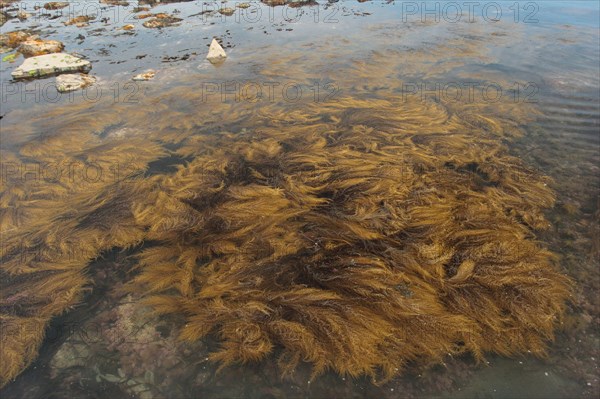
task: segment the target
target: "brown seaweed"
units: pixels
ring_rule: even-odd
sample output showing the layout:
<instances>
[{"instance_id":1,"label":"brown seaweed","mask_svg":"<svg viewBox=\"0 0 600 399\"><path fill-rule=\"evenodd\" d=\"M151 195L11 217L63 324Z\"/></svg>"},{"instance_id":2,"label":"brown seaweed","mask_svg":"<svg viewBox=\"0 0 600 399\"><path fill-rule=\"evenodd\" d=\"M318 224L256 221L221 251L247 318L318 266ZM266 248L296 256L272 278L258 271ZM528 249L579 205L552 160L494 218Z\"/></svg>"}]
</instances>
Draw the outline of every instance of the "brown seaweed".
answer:
<instances>
[{"instance_id":1,"label":"brown seaweed","mask_svg":"<svg viewBox=\"0 0 600 399\"><path fill-rule=\"evenodd\" d=\"M92 135L77 134L77 138L68 136L70 132L57 135L21 147L19 154L6 153L0 197L1 208L0 217L2 240L0 277L0 324L2 360L0 368L0 386L4 384L25 368L35 357L44 336L45 327L51 319L79 303L90 282L85 273L85 267L103 251L116 247L127 248L143 240L144 230L133 221L130 203L132 194L131 179L144 170L148 162L163 151L160 147L140 140L116 141L110 144L102 144ZM117 170L112 167L120 163L128 167ZM86 167L91 171L86 177Z\"/></svg>"},{"instance_id":2,"label":"brown seaweed","mask_svg":"<svg viewBox=\"0 0 600 399\"><path fill-rule=\"evenodd\" d=\"M481 360L487 351L509 356L526 352L543 356L569 296L570 280L558 271L556 257L535 239L536 230L549 227L543 212L554 204L554 196L545 178L508 153L501 140L514 134L514 125L484 112L482 107L415 101L392 97L381 99L353 96L325 104L267 105L247 114L242 107L231 107L233 118L248 128L236 133L225 130L190 135L211 115L200 113L181 120L175 111L169 119L152 121L154 131L142 137L108 138L92 132L71 137L69 130L20 147L17 153L5 154L16 162L93 163L106 171L119 162L128 164L127 172L114 179L3 179L0 195L2 229L1 352L0 386L8 383L34 359L50 319L79 303L88 284L85 269L89 262L111 248L126 248L145 242L130 288L147 294L146 302L160 314L175 313L186 317L180 338L195 341L209 334L218 338L222 347L210 357L224 366L277 356L283 376L292 372L300 362L311 362L315 376L327 370L354 377L367 374L377 381L394 376L410 363L436 364L446 357L468 353ZM167 153L159 142L178 145L174 153L189 161L172 173L144 174L150 164Z\"/></svg>"},{"instance_id":3,"label":"brown seaweed","mask_svg":"<svg viewBox=\"0 0 600 399\"><path fill-rule=\"evenodd\" d=\"M180 151L195 158L174 175L158 177L154 184L162 189L134 208L138 223L149 226L148 238L161 243L140 254L140 274L135 281L159 313L179 313L188 318L180 336L194 341L212 333L219 337L223 347L211 357L224 365L255 361L277 352L283 373L291 373L301 361L313 363L315 376L328 368L349 376L381 374L388 379L410 362L437 363L446 356L470 352L480 360L486 351L509 355L528 352L543 356L568 295L569 280L554 269L555 257L534 240L534 230L548 227L542 212L553 204L553 194L539 175L528 169L489 134L501 136L500 125L488 118L490 129L479 134L467 119L438 104L403 103L398 99L375 101L342 99L330 108L320 107L331 122L313 118L317 110L297 110L292 114L269 110L255 132L235 135L227 133L188 141ZM302 122L285 128L289 119Z\"/></svg>"}]
</instances>

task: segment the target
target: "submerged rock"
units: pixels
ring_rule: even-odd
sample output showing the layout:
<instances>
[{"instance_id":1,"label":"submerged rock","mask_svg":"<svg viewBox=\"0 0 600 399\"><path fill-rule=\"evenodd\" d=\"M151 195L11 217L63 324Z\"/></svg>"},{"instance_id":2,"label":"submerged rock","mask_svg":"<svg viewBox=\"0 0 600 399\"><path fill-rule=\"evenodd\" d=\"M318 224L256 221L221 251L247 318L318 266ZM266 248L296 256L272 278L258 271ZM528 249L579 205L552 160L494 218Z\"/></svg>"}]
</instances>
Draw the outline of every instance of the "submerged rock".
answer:
<instances>
[{"instance_id":1,"label":"submerged rock","mask_svg":"<svg viewBox=\"0 0 600 399\"><path fill-rule=\"evenodd\" d=\"M222 47L218 42L216 39L213 39L210 46L209 51L207 58L211 63L215 64L223 62L227 57L226 53Z\"/></svg>"},{"instance_id":2,"label":"submerged rock","mask_svg":"<svg viewBox=\"0 0 600 399\"><path fill-rule=\"evenodd\" d=\"M0 12L0 26L3 26L10 18L10 17L7 13L3 12Z\"/></svg>"},{"instance_id":3,"label":"submerged rock","mask_svg":"<svg viewBox=\"0 0 600 399\"><path fill-rule=\"evenodd\" d=\"M28 19L30 16L31 18L31 14L23 11L21 11L16 14L16 17L21 21Z\"/></svg>"},{"instance_id":4,"label":"submerged rock","mask_svg":"<svg viewBox=\"0 0 600 399\"><path fill-rule=\"evenodd\" d=\"M124 0L100 0L100 3L117 6L123 6L125 7L129 5L129 2Z\"/></svg>"},{"instance_id":5,"label":"submerged rock","mask_svg":"<svg viewBox=\"0 0 600 399\"><path fill-rule=\"evenodd\" d=\"M219 9L219 13L226 16L230 16L234 14L235 13L235 9L228 7L223 8Z\"/></svg>"},{"instance_id":6,"label":"submerged rock","mask_svg":"<svg viewBox=\"0 0 600 399\"><path fill-rule=\"evenodd\" d=\"M154 18L144 22L142 26L149 28L158 28L169 27L183 20L180 18L174 17L170 15L162 13L154 14Z\"/></svg>"},{"instance_id":7,"label":"submerged rock","mask_svg":"<svg viewBox=\"0 0 600 399\"><path fill-rule=\"evenodd\" d=\"M60 75L56 77L56 86L58 91L62 93L72 91L92 85L96 82L96 78L82 73L77 74L66 74Z\"/></svg>"},{"instance_id":8,"label":"submerged rock","mask_svg":"<svg viewBox=\"0 0 600 399\"><path fill-rule=\"evenodd\" d=\"M70 4L67 2L50 2L43 5L46 10L56 10L64 8L68 6Z\"/></svg>"},{"instance_id":9,"label":"submerged rock","mask_svg":"<svg viewBox=\"0 0 600 399\"><path fill-rule=\"evenodd\" d=\"M297 7L308 6L318 4L313 0L260 0L265 4L271 6L280 6L287 5L291 7ZM358 1L361 2L367 1L365 0L361 1L361 0Z\"/></svg>"},{"instance_id":10,"label":"submerged rock","mask_svg":"<svg viewBox=\"0 0 600 399\"><path fill-rule=\"evenodd\" d=\"M154 70L147 70L146 72L136 75L133 78L134 81L147 81L152 79L155 77L156 73Z\"/></svg>"},{"instance_id":11,"label":"submerged rock","mask_svg":"<svg viewBox=\"0 0 600 399\"><path fill-rule=\"evenodd\" d=\"M85 15L81 15L71 19L63 23L67 26L74 25L78 27L82 27L90 24L88 22L95 18Z\"/></svg>"},{"instance_id":12,"label":"submerged rock","mask_svg":"<svg viewBox=\"0 0 600 399\"><path fill-rule=\"evenodd\" d=\"M65 48L62 42L54 40L50 40L34 39L29 38L20 44L18 51L26 57L30 57L54 53L59 53Z\"/></svg>"},{"instance_id":13,"label":"submerged rock","mask_svg":"<svg viewBox=\"0 0 600 399\"><path fill-rule=\"evenodd\" d=\"M73 367L84 367L89 364L91 354L88 346L84 343L80 343L67 341L58 350L53 357L50 363L51 371L55 373L55 370L65 369Z\"/></svg>"},{"instance_id":14,"label":"submerged rock","mask_svg":"<svg viewBox=\"0 0 600 399\"><path fill-rule=\"evenodd\" d=\"M31 57L26 59L21 66L20 66L11 73L12 77L16 79L31 78L36 78L71 72L89 72L92 67L89 61L67 54L49 54Z\"/></svg>"},{"instance_id":15,"label":"submerged rock","mask_svg":"<svg viewBox=\"0 0 600 399\"><path fill-rule=\"evenodd\" d=\"M12 31L14 32L9 32L5 34L0 34L0 47L7 47L12 49L17 47L23 42L28 39L33 38L30 34L24 31Z\"/></svg>"},{"instance_id":16,"label":"submerged rock","mask_svg":"<svg viewBox=\"0 0 600 399\"><path fill-rule=\"evenodd\" d=\"M19 54L20 53L12 53L2 58L2 62L8 62L12 63L15 62L16 58ZM1 54L4 49L2 48L0 48L0 52Z\"/></svg>"}]
</instances>

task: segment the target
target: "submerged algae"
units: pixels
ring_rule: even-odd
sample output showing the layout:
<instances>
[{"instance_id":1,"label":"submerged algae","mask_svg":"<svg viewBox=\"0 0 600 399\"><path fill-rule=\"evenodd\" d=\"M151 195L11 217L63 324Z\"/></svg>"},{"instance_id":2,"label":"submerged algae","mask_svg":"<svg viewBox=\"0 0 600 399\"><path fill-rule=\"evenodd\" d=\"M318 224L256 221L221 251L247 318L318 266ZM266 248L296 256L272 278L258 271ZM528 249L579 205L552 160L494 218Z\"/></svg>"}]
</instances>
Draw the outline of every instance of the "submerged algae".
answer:
<instances>
[{"instance_id":1,"label":"submerged algae","mask_svg":"<svg viewBox=\"0 0 600 399\"><path fill-rule=\"evenodd\" d=\"M210 333L223 344L210 358L225 365L255 361L277 354L282 374L292 373L301 361L312 363L314 376L328 369L350 376L369 375L375 380L392 377L410 363L434 364L451 355L470 353L480 360L487 351L508 355L529 352L543 356L569 296L569 280L557 271L555 257L535 240L535 231L549 226L542 212L553 205L554 197L546 179L509 154L501 141L515 134L514 124L486 112L486 104L468 106L356 95L321 104L265 105L250 110L222 103L183 119L174 110L160 120L147 121L152 128L140 137L114 137L105 134L116 121L97 122L89 132L73 137L68 126L38 142L23 145L8 156L18 161L98 163L105 171L118 162L127 162L130 171L114 179L80 180L76 179L3 181L2 316L2 385L9 381L34 359L47 321L78 303L87 284L85 266L104 251L143 244L131 289L147 294L146 301L160 314L175 313L187 319L180 338L194 341ZM152 163L170 153L190 161L170 173L144 173ZM228 112L230 124L246 127L242 131L203 132L216 112ZM193 103L198 95L174 91L163 96Z\"/></svg>"}]
</instances>

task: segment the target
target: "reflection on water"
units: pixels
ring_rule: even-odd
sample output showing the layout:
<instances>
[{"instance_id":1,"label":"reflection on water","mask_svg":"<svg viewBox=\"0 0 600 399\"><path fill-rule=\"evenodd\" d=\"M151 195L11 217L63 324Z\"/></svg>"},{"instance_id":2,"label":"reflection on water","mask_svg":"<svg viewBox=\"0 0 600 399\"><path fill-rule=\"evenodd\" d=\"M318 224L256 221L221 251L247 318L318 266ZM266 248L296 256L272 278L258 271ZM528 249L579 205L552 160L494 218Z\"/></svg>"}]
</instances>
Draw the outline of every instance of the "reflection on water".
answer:
<instances>
[{"instance_id":1,"label":"reflection on water","mask_svg":"<svg viewBox=\"0 0 600 399\"><path fill-rule=\"evenodd\" d=\"M128 67L99 61L102 95L92 102L77 95L52 104L9 95L2 125L2 378L12 378L34 363L2 390L9 397L255 397L536 397L595 396L598 392L598 300L598 175L598 34L575 7L568 23L551 8L540 8L537 24L464 20L455 24L402 20L402 5L350 2L340 6L340 23L330 25L303 19L295 23L270 22L257 34L257 24L202 21L160 33L140 32L136 50L165 46L189 35L231 29L232 48L227 63L216 69L198 58L165 66L154 81L127 86ZM193 15L194 3L177 3L163 7Z\"/></svg>"}]
</instances>

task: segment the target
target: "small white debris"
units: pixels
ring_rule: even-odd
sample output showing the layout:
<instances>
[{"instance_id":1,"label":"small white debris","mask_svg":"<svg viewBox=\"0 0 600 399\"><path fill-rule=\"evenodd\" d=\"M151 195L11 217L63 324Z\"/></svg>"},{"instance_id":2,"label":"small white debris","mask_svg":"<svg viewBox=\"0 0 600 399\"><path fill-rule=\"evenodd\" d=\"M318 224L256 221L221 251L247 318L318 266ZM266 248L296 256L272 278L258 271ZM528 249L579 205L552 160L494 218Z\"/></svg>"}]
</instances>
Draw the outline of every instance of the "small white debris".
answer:
<instances>
[{"instance_id":1,"label":"small white debris","mask_svg":"<svg viewBox=\"0 0 600 399\"><path fill-rule=\"evenodd\" d=\"M207 57L207 58L211 63L216 64L224 61L227 57L227 55L222 47L217 41L215 38L211 43Z\"/></svg>"}]
</instances>

